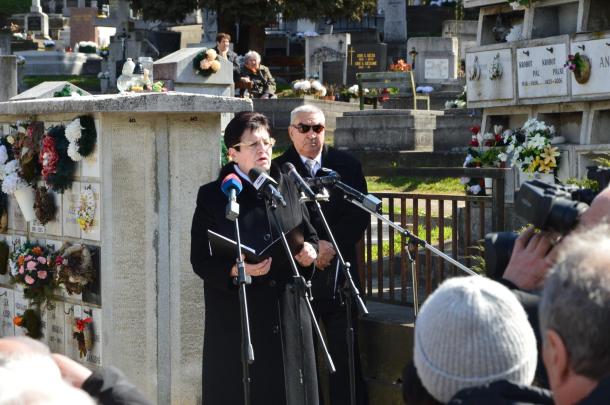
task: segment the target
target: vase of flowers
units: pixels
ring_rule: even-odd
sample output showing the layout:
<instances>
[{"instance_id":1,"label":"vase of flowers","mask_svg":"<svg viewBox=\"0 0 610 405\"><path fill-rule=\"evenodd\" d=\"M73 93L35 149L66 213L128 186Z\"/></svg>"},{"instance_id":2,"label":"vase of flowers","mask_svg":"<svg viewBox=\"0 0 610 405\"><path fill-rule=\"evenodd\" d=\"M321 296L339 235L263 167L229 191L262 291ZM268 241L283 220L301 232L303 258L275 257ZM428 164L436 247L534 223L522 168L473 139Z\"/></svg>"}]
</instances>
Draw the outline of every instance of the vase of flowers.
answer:
<instances>
[{"instance_id":1,"label":"vase of flowers","mask_svg":"<svg viewBox=\"0 0 610 405\"><path fill-rule=\"evenodd\" d=\"M482 167L497 168L506 166L507 156L505 152L506 146L506 139L504 135L502 126L496 125L491 133L481 133L481 128L478 126L474 126L470 129L472 134L468 149L467 155L463 165L465 167ZM485 189L491 188L491 179L473 178L464 177L459 180L465 187L467 194L481 195L485 195Z\"/></svg>"},{"instance_id":2,"label":"vase of flowers","mask_svg":"<svg viewBox=\"0 0 610 405\"><path fill-rule=\"evenodd\" d=\"M560 154L557 147L553 146L551 142L555 134L554 127L536 119L530 119L518 130L512 133L508 138L508 143L507 152L512 154L511 164L520 171L519 179L519 183L536 178L546 182L554 182L554 171L557 167L557 159Z\"/></svg>"},{"instance_id":3,"label":"vase of flowers","mask_svg":"<svg viewBox=\"0 0 610 405\"><path fill-rule=\"evenodd\" d=\"M578 52L577 53L568 55L568 59L564 65L568 69L573 72L575 80L580 84L584 84L588 82L591 74L591 62L589 58L585 55Z\"/></svg>"},{"instance_id":4,"label":"vase of flowers","mask_svg":"<svg viewBox=\"0 0 610 405\"><path fill-rule=\"evenodd\" d=\"M56 286L54 274L54 263L49 250L42 246L30 242L26 242L17 248L11 256L10 263L11 275L16 283L24 287L24 296L28 299L32 299L34 304L40 307L52 294Z\"/></svg>"},{"instance_id":5,"label":"vase of flowers","mask_svg":"<svg viewBox=\"0 0 610 405\"><path fill-rule=\"evenodd\" d=\"M305 98L321 98L326 96L327 92L327 88L321 84L318 80L312 80L314 79L307 80L297 80L292 83L293 92L295 96Z\"/></svg>"}]
</instances>

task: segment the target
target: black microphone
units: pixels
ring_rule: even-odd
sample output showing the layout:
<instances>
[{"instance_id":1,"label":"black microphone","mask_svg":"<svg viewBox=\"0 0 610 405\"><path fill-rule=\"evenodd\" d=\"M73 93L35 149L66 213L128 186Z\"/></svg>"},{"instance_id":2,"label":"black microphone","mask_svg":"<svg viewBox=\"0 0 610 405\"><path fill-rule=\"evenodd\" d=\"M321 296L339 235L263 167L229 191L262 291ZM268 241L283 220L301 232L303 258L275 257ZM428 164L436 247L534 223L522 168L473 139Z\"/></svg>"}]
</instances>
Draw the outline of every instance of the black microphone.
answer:
<instances>
[{"instance_id":1,"label":"black microphone","mask_svg":"<svg viewBox=\"0 0 610 405\"><path fill-rule=\"evenodd\" d=\"M327 186L332 186L340 180L341 176L336 172L330 169L326 168L322 168L317 172L316 177L304 179L307 184L311 187L319 188L323 188Z\"/></svg>"},{"instance_id":2,"label":"black microphone","mask_svg":"<svg viewBox=\"0 0 610 405\"><path fill-rule=\"evenodd\" d=\"M378 213L381 211L382 201L376 197L370 194L364 194L357 190L339 181L335 182L335 187L336 187L343 191L345 197L349 200L354 200L362 204L366 208L371 211Z\"/></svg>"},{"instance_id":3,"label":"black microphone","mask_svg":"<svg viewBox=\"0 0 610 405\"><path fill-rule=\"evenodd\" d=\"M270 200L283 206L286 206L286 203L283 197L277 189L277 182L261 169L254 167L249 171L248 175L250 179L253 183L253 185L258 192L261 193Z\"/></svg>"},{"instance_id":4,"label":"black microphone","mask_svg":"<svg viewBox=\"0 0 610 405\"><path fill-rule=\"evenodd\" d=\"M239 215L239 205L237 204L236 197L242 190L243 186L241 181L237 175L233 173L231 173L224 178L221 184L221 190L229 199L226 209L225 217L233 222Z\"/></svg>"},{"instance_id":5,"label":"black microphone","mask_svg":"<svg viewBox=\"0 0 610 405\"><path fill-rule=\"evenodd\" d=\"M295 166L291 162L286 162L282 167L282 171L287 174L296 185L299 190L305 194L308 199L315 200L316 196L312 190L296 170Z\"/></svg>"}]
</instances>

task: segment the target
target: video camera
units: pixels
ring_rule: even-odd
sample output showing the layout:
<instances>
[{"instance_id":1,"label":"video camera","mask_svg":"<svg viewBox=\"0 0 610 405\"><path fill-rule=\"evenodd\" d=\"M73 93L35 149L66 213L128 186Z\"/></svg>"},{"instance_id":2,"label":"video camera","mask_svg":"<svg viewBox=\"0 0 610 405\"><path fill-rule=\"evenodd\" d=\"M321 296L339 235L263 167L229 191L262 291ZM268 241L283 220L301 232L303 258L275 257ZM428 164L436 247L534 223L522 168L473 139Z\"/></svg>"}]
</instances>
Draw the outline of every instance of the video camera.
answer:
<instances>
[{"instance_id":1,"label":"video camera","mask_svg":"<svg viewBox=\"0 0 610 405\"><path fill-rule=\"evenodd\" d=\"M587 210L591 202L598 193L590 189L583 189L569 185L552 185L536 180L524 182L515 196L515 208L518 215L541 230L549 230L565 235L575 228L583 212ZM496 279L501 278L511 256L515 241L518 236L517 232L499 232L487 234L485 240L485 260L486 274L490 277Z\"/></svg>"}]
</instances>

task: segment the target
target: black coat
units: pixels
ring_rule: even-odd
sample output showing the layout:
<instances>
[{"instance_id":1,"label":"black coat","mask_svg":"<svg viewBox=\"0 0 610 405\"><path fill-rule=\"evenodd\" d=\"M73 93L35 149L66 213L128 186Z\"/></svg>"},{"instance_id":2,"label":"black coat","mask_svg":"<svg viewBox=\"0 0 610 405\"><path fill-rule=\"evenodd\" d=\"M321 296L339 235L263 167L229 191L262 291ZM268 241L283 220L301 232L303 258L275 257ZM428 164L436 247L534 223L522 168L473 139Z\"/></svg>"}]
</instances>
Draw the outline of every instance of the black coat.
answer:
<instances>
[{"instance_id":1,"label":"black coat","mask_svg":"<svg viewBox=\"0 0 610 405\"><path fill-rule=\"evenodd\" d=\"M234 223L224 218L227 198L220 189L221 180L234 169L232 163L222 169L219 179L200 187L191 232L191 261L194 271L204 280L205 320L203 366L203 403L208 405L221 404L243 404L241 353L241 337L240 308L237 288L230 277L230 270L236 260L231 257L217 257L210 254L207 232L208 228L234 240ZM302 387L299 383L295 354L303 353L305 365L304 375L309 404L317 404L317 384L311 327L301 299L301 314L305 347L302 351L296 344L298 327L295 321L295 307L290 288L292 272L286 265L281 265L281 260L274 260L270 271L266 276L252 277L252 284L247 287L247 292L251 332L255 361L250 367L251 404L269 404L300 403L292 397L302 398ZM243 189L237 198L240 208L239 219L241 242L259 251L266 246L279 235L271 224L264 201L257 197L256 190L244 180ZM286 231L300 225L305 239L317 247L317 236L308 221L306 210L299 205L297 189L274 168L271 174L278 179L278 188L286 200L288 206L277 208L277 214Z\"/></svg>"},{"instance_id":2,"label":"black coat","mask_svg":"<svg viewBox=\"0 0 610 405\"><path fill-rule=\"evenodd\" d=\"M232 63L233 69L233 78L234 82L235 82L239 81L240 77L240 67L237 53L229 49L227 53L227 60ZM220 50L219 52L217 45L214 49L217 53L218 54L218 58L220 58Z\"/></svg>"},{"instance_id":3,"label":"black coat","mask_svg":"<svg viewBox=\"0 0 610 405\"><path fill-rule=\"evenodd\" d=\"M127 380L121 371L113 367L105 367L94 371L84 382L81 388L96 400L100 405L149 405L153 404L143 396L134 385Z\"/></svg>"},{"instance_id":4,"label":"black coat","mask_svg":"<svg viewBox=\"0 0 610 405\"><path fill-rule=\"evenodd\" d=\"M553 401L551 392L545 389L516 384L505 380L497 381L485 386L464 389L456 394L447 405L476 405L483 404L506 405L553 405Z\"/></svg>"},{"instance_id":5,"label":"black coat","mask_svg":"<svg viewBox=\"0 0 610 405\"><path fill-rule=\"evenodd\" d=\"M356 244L361 238L370 221L370 215L343 198L343 193L335 187L330 192L330 201L321 203L322 209L345 261L350 262L351 268L350 273L356 285L360 290L360 281L358 273L356 258ZM353 156L326 145L322 149L321 162L323 167L336 171L341 177L341 181L359 191L367 194L367 187L360 163ZM313 293L315 300L326 300L332 297L334 285L336 265L333 261L324 271L316 271L312 279ZM273 160L280 166L287 162L291 162L302 177L311 177L295 148L291 146L285 153ZM310 203L308 207L312 224L321 239L329 241L320 216ZM340 274L337 288L341 287L342 274Z\"/></svg>"}]
</instances>

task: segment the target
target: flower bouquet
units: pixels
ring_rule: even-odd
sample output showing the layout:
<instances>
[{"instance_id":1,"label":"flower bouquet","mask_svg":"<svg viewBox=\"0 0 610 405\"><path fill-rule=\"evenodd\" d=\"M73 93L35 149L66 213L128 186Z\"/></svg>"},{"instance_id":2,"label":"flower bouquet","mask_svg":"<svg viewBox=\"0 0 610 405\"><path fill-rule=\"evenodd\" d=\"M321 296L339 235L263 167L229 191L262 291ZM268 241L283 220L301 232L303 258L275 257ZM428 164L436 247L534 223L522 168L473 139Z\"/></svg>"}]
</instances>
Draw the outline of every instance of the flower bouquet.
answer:
<instances>
[{"instance_id":1,"label":"flower bouquet","mask_svg":"<svg viewBox=\"0 0 610 405\"><path fill-rule=\"evenodd\" d=\"M528 173L530 178L535 177L541 177L540 174L553 175L554 170L557 166L557 158L560 154L557 147L552 146L551 140L555 134L555 130L553 126L547 125L543 122L535 119L530 119L525 123L521 129L511 134L508 138L508 142L507 153L512 153L511 164L525 173Z\"/></svg>"},{"instance_id":2,"label":"flower bouquet","mask_svg":"<svg viewBox=\"0 0 610 405\"><path fill-rule=\"evenodd\" d=\"M475 126L470 129L472 134L468 149L467 155L463 165L465 167L504 167L507 160L507 156L505 152L506 145L506 141L502 126L495 125L492 133L488 133L482 134L479 126ZM470 194L479 195L484 195L485 184L483 178L474 178L464 177L459 180L465 187L465 191Z\"/></svg>"},{"instance_id":3,"label":"flower bouquet","mask_svg":"<svg viewBox=\"0 0 610 405\"><path fill-rule=\"evenodd\" d=\"M66 138L66 128L61 125L56 125L48 129L42 141L42 147L39 155L39 159L42 166L42 176L48 187L54 191L61 193L72 185L74 171L76 167L75 161L69 155L70 140ZM80 129L85 129L81 127L80 120L71 122L72 130L78 131ZM74 153L80 153L80 147L74 146L72 152L76 156ZM73 144L83 143L80 137L79 140L74 140ZM94 124L90 129L94 134L95 130ZM93 144L96 142L92 134Z\"/></svg>"},{"instance_id":4,"label":"flower bouquet","mask_svg":"<svg viewBox=\"0 0 610 405\"><path fill-rule=\"evenodd\" d=\"M22 285L24 288L24 296L28 299L32 299L35 305L40 306L46 302L47 298L51 296L55 288L53 260L51 254L47 248L28 242L26 242L16 249L10 257L10 263L11 275L15 283Z\"/></svg>"},{"instance_id":5,"label":"flower bouquet","mask_svg":"<svg viewBox=\"0 0 610 405\"><path fill-rule=\"evenodd\" d=\"M34 190L23 177L23 171L19 159L13 158L13 148L7 148L4 143L0 145L0 178L2 181L2 191L8 195L14 195L26 221L32 221L35 217L34 208ZM15 143L15 138L9 134L7 142L10 145Z\"/></svg>"},{"instance_id":6,"label":"flower bouquet","mask_svg":"<svg viewBox=\"0 0 610 405\"><path fill-rule=\"evenodd\" d=\"M403 59L399 59L396 63L390 64L388 68L391 71L398 72L402 71L404 72L408 72L412 70L412 66L408 63L406 63Z\"/></svg>"},{"instance_id":7,"label":"flower bouquet","mask_svg":"<svg viewBox=\"0 0 610 405\"><path fill-rule=\"evenodd\" d=\"M317 80L309 79L311 80L298 80L292 83L293 91L296 96L311 95L318 97L324 97L327 92L326 88Z\"/></svg>"},{"instance_id":8,"label":"flower bouquet","mask_svg":"<svg viewBox=\"0 0 610 405\"><path fill-rule=\"evenodd\" d=\"M208 76L219 71L221 66L217 53L214 49L204 49L196 55L193 61L193 67L195 74L203 76Z\"/></svg>"},{"instance_id":9,"label":"flower bouquet","mask_svg":"<svg viewBox=\"0 0 610 405\"><path fill-rule=\"evenodd\" d=\"M95 277L95 271L90 250L84 245L71 245L66 242L57 253L55 260L57 279L57 283L64 286L69 294L81 294L86 285L94 281Z\"/></svg>"},{"instance_id":10,"label":"flower bouquet","mask_svg":"<svg viewBox=\"0 0 610 405\"><path fill-rule=\"evenodd\" d=\"M585 55L578 52L573 55L572 54L568 55L568 59L564 65L568 69L573 72L575 80L579 83L583 84L587 83L590 77L591 73L591 62L589 58Z\"/></svg>"}]
</instances>

